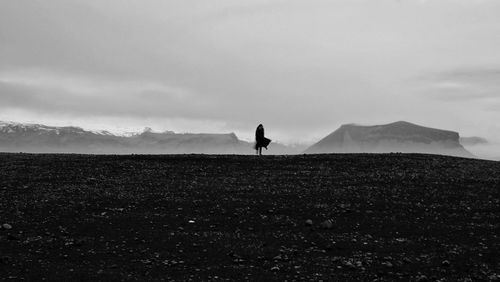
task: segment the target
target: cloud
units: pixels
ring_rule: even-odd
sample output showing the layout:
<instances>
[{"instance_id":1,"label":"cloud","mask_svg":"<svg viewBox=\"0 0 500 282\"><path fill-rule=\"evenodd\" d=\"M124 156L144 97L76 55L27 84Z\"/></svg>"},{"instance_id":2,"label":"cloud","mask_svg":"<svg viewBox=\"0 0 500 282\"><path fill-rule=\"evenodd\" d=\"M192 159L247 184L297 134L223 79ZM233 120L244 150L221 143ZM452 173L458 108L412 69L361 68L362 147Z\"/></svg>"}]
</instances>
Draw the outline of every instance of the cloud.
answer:
<instances>
[{"instance_id":1,"label":"cloud","mask_svg":"<svg viewBox=\"0 0 500 282\"><path fill-rule=\"evenodd\" d=\"M53 121L64 115L75 119L114 117L117 122L149 125L149 117L154 117L158 124L173 118L195 121L200 125L205 121L216 121L231 125L234 130L250 128L261 122L285 136L307 139L329 133L342 123L383 123L402 119L429 124L439 121L441 127L455 129L459 127L457 116L442 116L443 107L449 110L451 102L492 101L497 90L495 78L484 80L485 73L466 76L448 71L435 73L435 69L452 70L465 65L486 66L500 63L500 38L498 34L500 2L495 0L473 1L404 1L338 0L334 1L266 0L219 0L214 2L177 0L53 0L49 1L17 0L0 2L0 105L3 116L14 108L35 118L50 115ZM403 80L421 73L430 73L434 74L407 88ZM478 112L467 115L460 111L461 118L468 120ZM410 95L416 88L420 95Z\"/></svg>"},{"instance_id":2,"label":"cloud","mask_svg":"<svg viewBox=\"0 0 500 282\"><path fill-rule=\"evenodd\" d=\"M463 68L440 72L421 77L417 80L423 85L418 93L423 93L428 97L439 100L453 102L478 101L486 100L500 103L500 67L495 68L480 67L482 68Z\"/></svg>"},{"instance_id":3,"label":"cloud","mask_svg":"<svg viewBox=\"0 0 500 282\"><path fill-rule=\"evenodd\" d=\"M73 75L66 73L28 70L18 71L0 72L0 90L2 101L0 107L6 109L12 108L21 109L28 109L42 113L52 112L69 113L84 115L122 116L157 117L171 117L186 116L194 118L199 118L196 113L202 114L203 110L211 107L210 103L188 90L181 87L171 86L161 82L138 80L114 80L107 78ZM186 108L191 108L193 114L190 116L185 113Z\"/></svg>"}]
</instances>

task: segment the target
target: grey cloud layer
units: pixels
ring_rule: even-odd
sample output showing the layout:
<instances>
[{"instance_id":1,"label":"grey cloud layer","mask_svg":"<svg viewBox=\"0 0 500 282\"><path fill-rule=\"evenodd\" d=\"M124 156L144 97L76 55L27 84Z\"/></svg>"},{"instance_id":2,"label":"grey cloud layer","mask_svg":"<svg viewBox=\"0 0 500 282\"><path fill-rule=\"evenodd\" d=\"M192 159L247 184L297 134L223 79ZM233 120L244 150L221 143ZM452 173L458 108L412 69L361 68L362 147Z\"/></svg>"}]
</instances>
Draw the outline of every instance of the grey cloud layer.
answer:
<instances>
[{"instance_id":1,"label":"grey cloud layer","mask_svg":"<svg viewBox=\"0 0 500 282\"><path fill-rule=\"evenodd\" d=\"M498 34L500 2L492 0L476 1L395 1L341 0L331 1L233 0L207 1L63 0L40 1L30 0L0 1L0 107L55 115L61 113L79 116L124 116L140 120L145 117L216 120L252 128L254 123L271 123L284 132L296 129L303 133L316 130L326 133L344 122L381 123L404 119L431 125L452 100L469 100L492 99L499 90L497 68L488 69L483 66L500 66L500 38ZM444 117L442 126L452 129L459 127L454 117ZM404 82L423 74L426 78L413 85ZM474 114L463 111L463 120L476 118Z\"/></svg>"},{"instance_id":2,"label":"grey cloud layer","mask_svg":"<svg viewBox=\"0 0 500 282\"><path fill-rule=\"evenodd\" d=\"M421 78L420 82L423 82L426 86L427 95L437 99L448 101L460 101L489 100L500 104L500 66L496 67L480 68L467 68L455 69L443 72Z\"/></svg>"}]
</instances>

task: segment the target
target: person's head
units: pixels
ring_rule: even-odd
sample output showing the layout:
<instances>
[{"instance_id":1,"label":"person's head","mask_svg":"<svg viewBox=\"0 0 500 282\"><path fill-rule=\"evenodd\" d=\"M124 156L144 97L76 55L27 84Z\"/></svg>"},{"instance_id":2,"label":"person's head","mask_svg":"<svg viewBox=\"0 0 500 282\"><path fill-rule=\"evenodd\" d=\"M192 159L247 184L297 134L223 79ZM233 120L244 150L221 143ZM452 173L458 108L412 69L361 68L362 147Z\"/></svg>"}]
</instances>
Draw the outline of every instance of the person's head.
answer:
<instances>
[{"instance_id":1,"label":"person's head","mask_svg":"<svg viewBox=\"0 0 500 282\"><path fill-rule=\"evenodd\" d=\"M259 123L258 128L263 128L263 126L264 125L260 124Z\"/></svg>"}]
</instances>

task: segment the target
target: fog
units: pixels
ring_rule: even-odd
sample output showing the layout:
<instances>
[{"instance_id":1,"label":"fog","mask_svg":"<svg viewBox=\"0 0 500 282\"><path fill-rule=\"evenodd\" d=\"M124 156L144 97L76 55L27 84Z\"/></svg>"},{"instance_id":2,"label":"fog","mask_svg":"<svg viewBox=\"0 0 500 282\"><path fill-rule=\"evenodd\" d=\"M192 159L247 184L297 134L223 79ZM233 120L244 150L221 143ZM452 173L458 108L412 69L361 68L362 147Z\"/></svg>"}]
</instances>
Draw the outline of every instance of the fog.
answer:
<instances>
[{"instance_id":1,"label":"fog","mask_svg":"<svg viewBox=\"0 0 500 282\"><path fill-rule=\"evenodd\" d=\"M471 146L463 146L471 153L478 158L490 160L500 161L500 143L490 143L488 144L483 144Z\"/></svg>"}]
</instances>

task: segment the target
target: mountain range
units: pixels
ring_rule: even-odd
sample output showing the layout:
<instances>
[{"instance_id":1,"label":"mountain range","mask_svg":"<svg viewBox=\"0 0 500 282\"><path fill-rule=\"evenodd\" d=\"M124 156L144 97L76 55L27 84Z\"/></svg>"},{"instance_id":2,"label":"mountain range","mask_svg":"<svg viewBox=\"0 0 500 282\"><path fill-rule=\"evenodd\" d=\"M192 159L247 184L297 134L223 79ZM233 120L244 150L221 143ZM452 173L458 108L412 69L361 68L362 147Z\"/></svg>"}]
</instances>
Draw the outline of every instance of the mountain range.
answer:
<instances>
[{"instance_id":1,"label":"mountain range","mask_svg":"<svg viewBox=\"0 0 500 282\"><path fill-rule=\"evenodd\" d=\"M253 142L241 140L233 133L176 133L172 131L154 132L148 128L141 132L124 135L118 135L105 131L92 131L72 126L61 127L0 121L0 152L59 153L121 154L177 154L194 153L217 154L254 154ZM474 157L462 146L461 142L467 145L484 144L487 140L477 137L468 137L460 138L457 132L420 126L403 121L382 125L364 126L353 124L344 125L308 148L299 146L287 146L273 141L269 147L268 154L362 153L384 153L391 152L440 154L467 157Z\"/></svg>"},{"instance_id":2,"label":"mountain range","mask_svg":"<svg viewBox=\"0 0 500 282\"><path fill-rule=\"evenodd\" d=\"M58 153L81 153L104 154L165 154L188 153L231 154L254 154L253 143L241 140L233 133L222 134L202 133L177 133L170 131L158 133L152 131L149 127L140 133L131 134L127 136L116 135L106 131L90 131L77 127L59 127L36 124L28 124L9 122L0 122L0 151L7 152ZM293 148L274 142L269 147L269 152L277 154L299 153Z\"/></svg>"}]
</instances>

